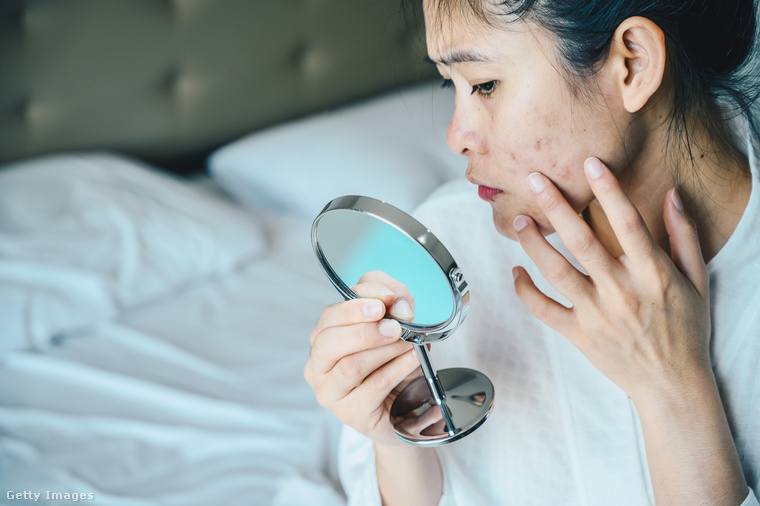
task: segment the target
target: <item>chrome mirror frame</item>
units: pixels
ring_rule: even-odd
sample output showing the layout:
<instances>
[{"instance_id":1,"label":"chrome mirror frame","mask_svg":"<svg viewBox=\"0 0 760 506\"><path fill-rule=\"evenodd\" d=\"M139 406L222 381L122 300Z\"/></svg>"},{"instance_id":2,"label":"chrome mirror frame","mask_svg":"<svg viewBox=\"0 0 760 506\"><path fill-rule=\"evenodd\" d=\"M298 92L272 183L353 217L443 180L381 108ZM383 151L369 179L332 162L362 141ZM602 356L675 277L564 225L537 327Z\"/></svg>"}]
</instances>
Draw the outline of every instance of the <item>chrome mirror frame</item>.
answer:
<instances>
[{"instance_id":1,"label":"chrome mirror frame","mask_svg":"<svg viewBox=\"0 0 760 506\"><path fill-rule=\"evenodd\" d=\"M350 195L337 198L329 202L315 219L312 225L312 245L319 261L329 280L346 300L360 298L351 288L346 285L329 264L319 244L317 234L319 220L331 212L349 210L368 214L384 222L399 231L420 246L432 257L448 280L454 299L452 314L442 323L431 325L423 325L397 320L403 329L402 339L417 344L432 343L444 340L454 332L465 318L469 309L470 294L468 284L452 256L432 232L415 219L386 202L365 196ZM385 317L395 319L390 314Z\"/></svg>"}]
</instances>

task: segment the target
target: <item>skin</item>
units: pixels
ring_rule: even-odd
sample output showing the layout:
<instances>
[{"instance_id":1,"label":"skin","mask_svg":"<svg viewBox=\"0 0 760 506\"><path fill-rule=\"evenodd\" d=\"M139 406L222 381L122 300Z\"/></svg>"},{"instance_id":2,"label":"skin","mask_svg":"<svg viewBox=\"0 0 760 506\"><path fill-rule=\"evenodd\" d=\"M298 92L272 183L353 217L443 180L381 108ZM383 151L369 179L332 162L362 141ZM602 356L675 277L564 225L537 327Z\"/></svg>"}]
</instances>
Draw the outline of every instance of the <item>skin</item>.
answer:
<instances>
[{"instance_id":1,"label":"skin","mask_svg":"<svg viewBox=\"0 0 760 506\"><path fill-rule=\"evenodd\" d=\"M562 69L553 38L528 22L493 27L456 11L440 20L430 0L425 5L429 57L456 88L456 108L446 138L452 150L469 158L467 177L472 183L500 190L490 200L496 229L508 238L518 240L546 279L574 304L567 309L538 291L524 268L515 266L515 290L530 312L576 345L594 365L631 396L640 418L655 498L658 504L740 504L748 492L709 361L709 284L705 264L723 246L735 228L748 201L752 183L747 177L715 178L715 174L748 174L747 161L735 152L720 150L700 128L694 130L693 152L666 150L668 137L662 118L667 115L670 94L665 77L667 62L663 34L657 26L644 18L626 19L615 32L608 60L592 80L583 81L584 94L575 94ZM304 371L319 400L343 421L375 441L378 481L384 504L437 504L441 493L441 471L434 451L401 444L392 434L386 413L398 386L417 373L408 344L380 335L378 323L387 308L393 315L399 300L412 300L402 284L373 275L356 286L362 299L341 303L326 309L312 335L312 355ZM543 237L555 231L589 275L576 271ZM688 163L688 176L681 178L676 192L673 165ZM372 299L384 302L372 317L360 312Z\"/></svg>"}]
</instances>

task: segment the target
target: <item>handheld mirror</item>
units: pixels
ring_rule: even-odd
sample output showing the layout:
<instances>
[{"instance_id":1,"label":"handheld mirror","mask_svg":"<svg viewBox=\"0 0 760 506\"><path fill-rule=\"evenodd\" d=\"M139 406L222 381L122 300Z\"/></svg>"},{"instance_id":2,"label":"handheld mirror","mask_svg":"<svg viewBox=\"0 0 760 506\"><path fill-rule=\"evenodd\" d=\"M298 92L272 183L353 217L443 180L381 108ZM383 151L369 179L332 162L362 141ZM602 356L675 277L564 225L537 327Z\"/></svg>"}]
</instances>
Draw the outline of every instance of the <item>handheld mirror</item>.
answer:
<instances>
[{"instance_id":1,"label":"handheld mirror","mask_svg":"<svg viewBox=\"0 0 760 506\"><path fill-rule=\"evenodd\" d=\"M429 230L409 215L385 202L362 196L343 196L329 202L315 220L312 227L312 243L319 262L333 285L346 300L359 298L350 287L356 285L367 272L380 271L405 285L414 299L414 318L410 321L398 320L402 329L402 339L414 344L423 375L409 383L397 396L390 410L391 422L398 437L404 441L421 446L434 446L456 441L474 431L485 421L493 406L494 389L489 379L480 372L463 368L453 368L436 371L431 362L427 346L450 336L462 322L469 307L469 289L463 274L448 251Z\"/></svg>"}]
</instances>

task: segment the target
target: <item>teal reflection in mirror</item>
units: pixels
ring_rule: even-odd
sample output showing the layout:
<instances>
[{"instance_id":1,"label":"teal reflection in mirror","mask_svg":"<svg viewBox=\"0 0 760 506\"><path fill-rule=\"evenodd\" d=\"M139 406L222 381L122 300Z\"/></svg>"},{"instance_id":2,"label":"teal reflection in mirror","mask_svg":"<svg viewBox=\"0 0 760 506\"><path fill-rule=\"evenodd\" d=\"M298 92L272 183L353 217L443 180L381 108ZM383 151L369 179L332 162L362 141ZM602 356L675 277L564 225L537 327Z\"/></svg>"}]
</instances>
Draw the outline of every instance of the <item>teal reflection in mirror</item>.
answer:
<instances>
[{"instance_id":1,"label":"teal reflection in mirror","mask_svg":"<svg viewBox=\"0 0 760 506\"><path fill-rule=\"evenodd\" d=\"M381 271L406 285L414 299L415 307L414 323L420 325L438 325L448 320L454 312L454 298L449 280L435 260L415 241L394 227L370 214L351 210L334 210L321 217L318 229L318 241L323 254L332 269L348 287L355 285L364 274L371 271Z\"/></svg>"}]
</instances>

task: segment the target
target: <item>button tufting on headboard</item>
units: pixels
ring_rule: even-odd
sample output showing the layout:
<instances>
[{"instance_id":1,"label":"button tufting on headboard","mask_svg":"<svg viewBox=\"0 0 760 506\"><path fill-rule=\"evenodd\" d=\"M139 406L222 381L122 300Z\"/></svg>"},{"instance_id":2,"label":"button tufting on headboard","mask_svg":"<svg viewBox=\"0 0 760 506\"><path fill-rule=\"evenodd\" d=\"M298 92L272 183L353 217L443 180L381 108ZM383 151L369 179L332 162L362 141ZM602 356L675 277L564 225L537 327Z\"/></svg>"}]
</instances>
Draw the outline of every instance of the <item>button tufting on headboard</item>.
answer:
<instances>
[{"instance_id":1,"label":"button tufting on headboard","mask_svg":"<svg viewBox=\"0 0 760 506\"><path fill-rule=\"evenodd\" d=\"M0 163L36 154L69 149L116 149L177 170L196 169L210 150L252 130L351 101L431 76L434 69L423 67L424 37L419 21L404 31L398 0L111 0L3 0L0 4L0 152Z\"/></svg>"}]
</instances>

